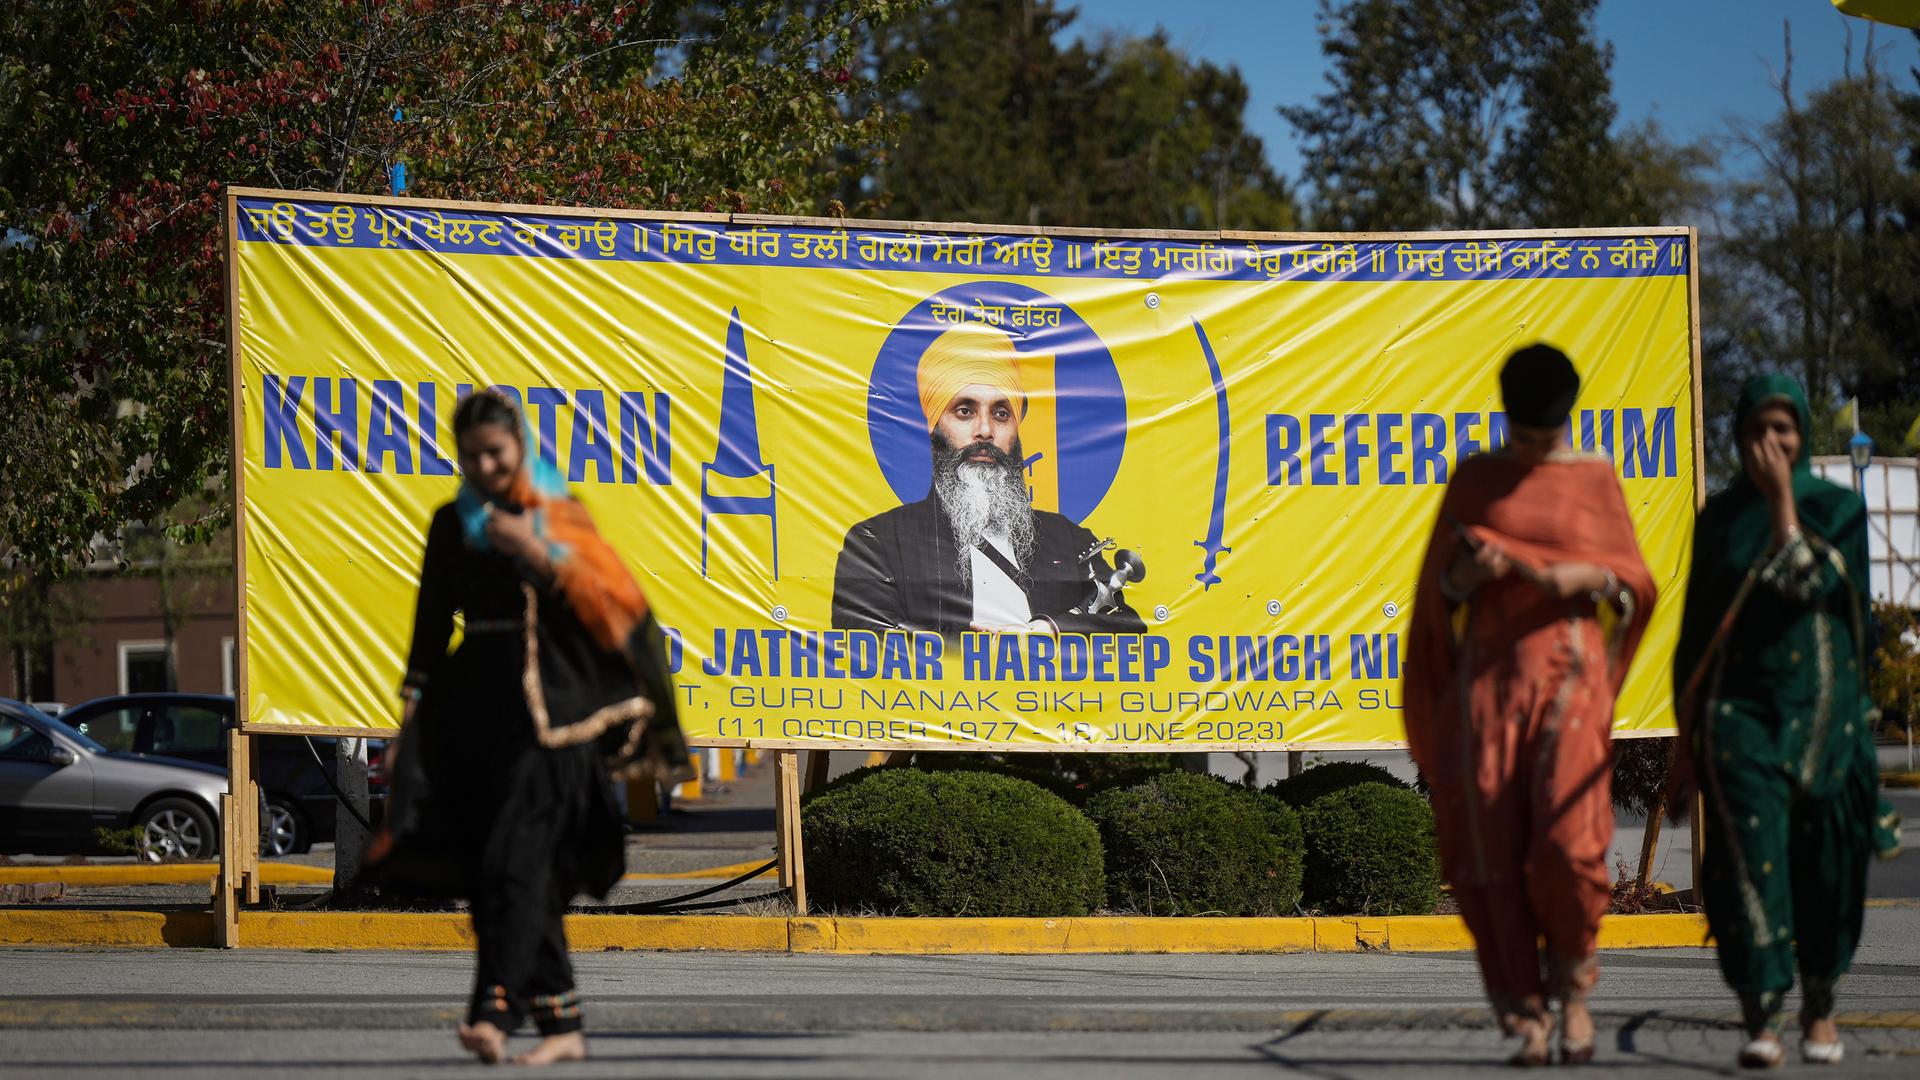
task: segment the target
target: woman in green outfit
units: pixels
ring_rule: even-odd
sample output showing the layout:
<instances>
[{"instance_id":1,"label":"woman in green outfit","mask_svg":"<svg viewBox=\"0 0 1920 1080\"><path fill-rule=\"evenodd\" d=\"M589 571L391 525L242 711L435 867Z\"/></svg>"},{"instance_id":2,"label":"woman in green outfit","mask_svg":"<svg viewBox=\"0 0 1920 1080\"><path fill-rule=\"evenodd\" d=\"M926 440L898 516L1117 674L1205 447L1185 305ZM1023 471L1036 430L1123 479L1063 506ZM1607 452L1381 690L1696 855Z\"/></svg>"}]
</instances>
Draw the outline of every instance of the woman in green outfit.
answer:
<instances>
[{"instance_id":1,"label":"woman in green outfit","mask_svg":"<svg viewBox=\"0 0 1920 1080\"><path fill-rule=\"evenodd\" d=\"M1835 982L1848 968L1862 929L1868 866L1880 831L1896 824L1879 804L1866 677L1868 653L1867 528L1860 496L1812 475L1807 444L1809 409L1797 381L1779 375L1749 380L1738 402L1735 429L1743 471L1729 488L1709 499L1697 523L1690 583L1674 671L1685 758L1674 796L1685 800L1697 781L1706 805L1701 890L1724 976L1739 996L1750 1040L1739 1055L1743 1067L1772 1067L1785 1058L1775 1025L1797 961L1804 989L1802 1055L1809 1062L1838 1063L1844 1053L1832 1017Z\"/></svg>"}]
</instances>

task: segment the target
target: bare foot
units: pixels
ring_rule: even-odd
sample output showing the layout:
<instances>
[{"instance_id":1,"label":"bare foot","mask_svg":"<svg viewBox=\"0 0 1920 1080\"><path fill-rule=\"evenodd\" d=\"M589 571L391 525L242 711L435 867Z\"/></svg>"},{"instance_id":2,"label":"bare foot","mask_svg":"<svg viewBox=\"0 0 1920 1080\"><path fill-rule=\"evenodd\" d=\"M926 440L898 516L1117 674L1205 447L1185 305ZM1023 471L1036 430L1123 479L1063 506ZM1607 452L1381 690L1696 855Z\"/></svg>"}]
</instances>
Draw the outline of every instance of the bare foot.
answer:
<instances>
[{"instance_id":1,"label":"bare foot","mask_svg":"<svg viewBox=\"0 0 1920 1080\"><path fill-rule=\"evenodd\" d=\"M507 1036L496 1026L485 1020L471 1024L461 1023L458 1028L458 1038L461 1046L484 1063L495 1064L505 1059Z\"/></svg>"},{"instance_id":2,"label":"bare foot","mask_svg":"<svg viewBox=\"0 0 1920 1080\"><path fill-rule=\"evenodd\" d=\"M1561 1059L1563 1064L1584 1064L1591 1061L1594 1053L1596 1029L1590 1010L1584 1001L1568 1000L1562 1004Z\"/></svg>"},{"instance_id":3,"label":"bare foot","mask_svg":"<svg viewBox=\"0 0 1920 1080\"><path fill-rule=\"evenodd\" d=\"M516 1056L511 1060L514 1065L541 1066L563 1061L579 1061L588 1058L583 1032L575 1031L543 1038L537 1046L531 1050Z\"/></svg>"},{"instance_id":4,"label":"bare foot","mask_svg":"<svg viewBox=\"0 0 1920 1080\"><path fill-rule=\"evenodd\" d=\"M1547 1065L1550 1061L1550 1042L1554 1024L1550 1017L1534 1017L1518 1016L1507 1025L1510 1034L1521 1036L1523 1043L1521 1048L1513 1053L1508 1060L1508 1064L1518 1067L1537 1067Z\"/></svg>"},{"instance_id":5,"label":"bare foot","mask_svg":"<svg viewBox=\"0 0 1920 1080\"><path fill-rule=\"evenodd\" d=\"M1840 1042L1840 1038L1835 1021L1830 1016L1812 1020L1805 1024L1803 1031L1806 1041L1825 1044Z\"/></svg>"}]
</instances>

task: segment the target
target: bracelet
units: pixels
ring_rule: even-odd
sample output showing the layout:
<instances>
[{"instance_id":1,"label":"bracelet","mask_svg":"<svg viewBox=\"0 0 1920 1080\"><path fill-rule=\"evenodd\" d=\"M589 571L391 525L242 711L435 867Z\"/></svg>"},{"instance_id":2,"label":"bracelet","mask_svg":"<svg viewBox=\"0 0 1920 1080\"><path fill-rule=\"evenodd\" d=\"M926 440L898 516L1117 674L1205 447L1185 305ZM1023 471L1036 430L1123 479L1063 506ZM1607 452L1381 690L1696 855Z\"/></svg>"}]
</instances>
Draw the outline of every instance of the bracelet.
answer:
<instances>
[{"instance_id":1,"label":"bracelet","mask_svg":"<svg viewBox=\"0 0 1920 1080\"><path fill-rule=\"evenodd\" d=\"M412 686L403 686L400 690L400 696L405 700L412 702L417 703L423 700L424 694L420 688Z\"/></svg>"},{"instance_id":2,"label":"bracelet","mask_svg":"<svg viewBox=\"0 0 1920 1080\"><path fill-rule=\"evenodd\" d=\"M1600 589L1589 594L1591 602L1597 607L1603 603L1610 603L1622 606L1620 602L1623 590L1617 577L1610 569L1604 569L1604 582Z\"/></svg>"}]
</instances>

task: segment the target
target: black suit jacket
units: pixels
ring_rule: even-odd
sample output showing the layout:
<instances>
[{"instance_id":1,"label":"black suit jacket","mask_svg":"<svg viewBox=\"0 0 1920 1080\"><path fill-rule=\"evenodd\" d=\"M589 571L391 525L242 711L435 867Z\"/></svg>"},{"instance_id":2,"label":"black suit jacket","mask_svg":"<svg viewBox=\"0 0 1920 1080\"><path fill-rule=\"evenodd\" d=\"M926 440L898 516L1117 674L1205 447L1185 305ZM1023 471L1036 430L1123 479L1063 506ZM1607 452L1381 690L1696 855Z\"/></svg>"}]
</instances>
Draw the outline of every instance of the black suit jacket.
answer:
<instances>
[{"instance_id":1,"label":"black suit jacket","mask_svg":"<svg viewBox=\"0 0 1920 1080\"><path fill-rule=\"evenodd\" d=\"M970 585L961 581L951 522L935 494L917 502L900 506L854 525L847 534L837 562L832 609L834 629L932 630L952 639L970 628L974 604ZM1078 558L1096 542L1093 534L1057 512L1035 511L1036 545L1023 573L1031 613L1051 619L1063 633L1144 632L1144 621L1122 600L1119 610L1100 616L1072 612L1090 597L1094 585ZM1113 570L1103 556L1091 561L1103 581Z\"/></svg>"}]
</instances>

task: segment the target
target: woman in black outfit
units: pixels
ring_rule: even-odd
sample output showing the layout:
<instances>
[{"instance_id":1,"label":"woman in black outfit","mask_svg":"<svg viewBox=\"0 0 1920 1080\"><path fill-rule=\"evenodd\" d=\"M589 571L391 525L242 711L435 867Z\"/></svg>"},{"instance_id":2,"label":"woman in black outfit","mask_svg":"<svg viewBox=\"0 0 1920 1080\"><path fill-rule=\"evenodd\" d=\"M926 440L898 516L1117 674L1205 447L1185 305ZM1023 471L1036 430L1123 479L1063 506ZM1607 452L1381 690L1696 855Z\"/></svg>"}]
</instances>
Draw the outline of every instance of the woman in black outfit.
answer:
<instances>
[{"instance_id":1,"label":"woman in black outfit","mask_svg":"<svg viewBox=\"0 0 1920 1080\"><path fill-rule=\"evenodd\" d=\"M635 581L547 462L527 449L535 444L515 403L494 391L481 391L463 399L453 419L463 480L457 499L439 508L429 527L404 694L403 728L393 755L390 811L368 850L372 880L390 892L468 899L478 948L475 988L460 1043L484 1062L504 1059L507 1037L530 1015L544 1039L515 1063L540 1064L585 1058L582 1018L569 961L562 917L576 894L604 897L624 871L624 830L616 812L609 775L678 777L686 766L657 629ZM455 611L464 614L463 640L448 654Z\"/></svg>"}]
</instances>

